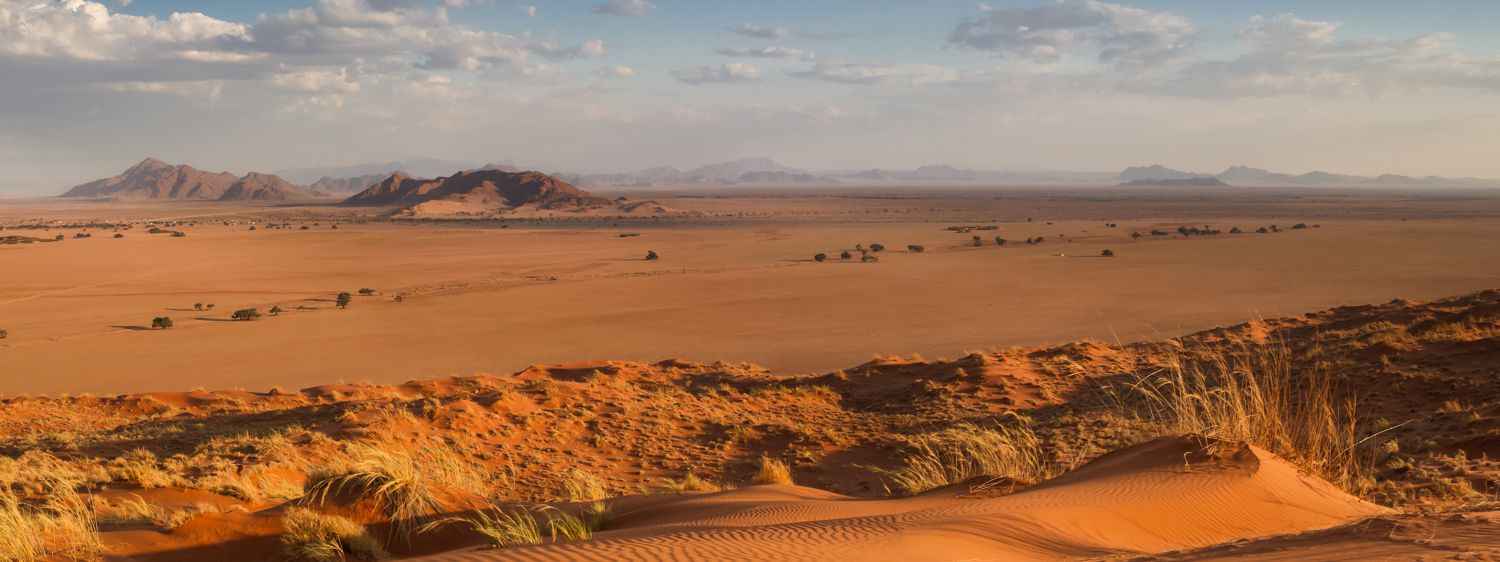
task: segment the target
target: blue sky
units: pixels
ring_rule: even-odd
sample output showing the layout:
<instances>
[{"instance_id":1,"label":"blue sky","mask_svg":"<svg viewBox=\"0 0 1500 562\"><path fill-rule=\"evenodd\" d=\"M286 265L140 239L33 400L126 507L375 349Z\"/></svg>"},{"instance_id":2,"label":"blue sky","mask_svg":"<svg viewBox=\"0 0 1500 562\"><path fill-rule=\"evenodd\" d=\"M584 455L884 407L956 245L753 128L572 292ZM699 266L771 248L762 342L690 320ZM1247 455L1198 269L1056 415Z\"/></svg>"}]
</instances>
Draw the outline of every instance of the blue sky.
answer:
<instances>
[{"instance_id":1,"label":"blue sky","mask_svg":"<svg viewBox=\"0 0 1500 562\"><path fill-rule=\"evenodd\" d=\"M662 0L274 0L223 2L152 0L0 0L0 162L9 172L0 190L47 190L117 171L147 156L234 172L385 161L417 155L478 162L507 160L551 171L616 171L668 164L687 166L757 154L809 169L909 168L935 162L985 169L1109 170L1146 162L1209 172L1240 163L1291 172L1325 169L1339 172L1500 176L1500 102L1500 38L1491 29L1500 16L1498 2L1079 0L684 1Z\"/></svg>"}]
</instances>

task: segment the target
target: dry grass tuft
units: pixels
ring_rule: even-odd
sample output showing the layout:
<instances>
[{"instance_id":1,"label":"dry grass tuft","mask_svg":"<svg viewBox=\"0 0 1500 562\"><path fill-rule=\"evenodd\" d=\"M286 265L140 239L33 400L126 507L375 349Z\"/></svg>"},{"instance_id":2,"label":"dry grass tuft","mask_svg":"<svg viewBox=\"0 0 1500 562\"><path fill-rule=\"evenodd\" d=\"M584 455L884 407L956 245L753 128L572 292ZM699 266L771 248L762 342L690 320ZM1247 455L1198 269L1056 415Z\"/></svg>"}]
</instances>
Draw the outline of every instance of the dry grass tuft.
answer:
<instances>
[{"instance_id":1,"label":"dry grass tuft","mask_svg":"<svg viewBox=\"0 0 1500 562\"><path fill-rule=\"evenodd\" d=\"M348 444L348 458L335 462L318 478L312 479L306 501L324 503L330 494L352 493L378 504L392 523L392 533L401 535L407 541L417 528L454 502L467 502L478 496L486 495L490 485L481 470L450 448L431 443L411 444L390 440Z\"/></svg>"},{"instance_id":2,"label":"dry grass tuft","mask_svg":"<svg viewBox=\"0 0 1500 562\"><path fill-rule=\"evenodd\" d=\"M608 493L603 483L592 473L575 468L569 471L565 477L562 492L563 497L569 502L596 502L608 498Z\"/></svg>"},{"instance_id":3,"label":"dry grass tuft","mask_svg":"<svg viewBox=\"0 0 1500 562\"><path fill-rule=\"evenodd\" d=\"M0 490L0 559L27 562L50 559L95 560L101 557L103 550L93 512L81 496L71 491L57 490L41 506L24 503L7 490Z\"/></svg>"},{"instance_id":4,"label":"dry grass tuft","mask_svg":"<svg viewBox=\"0 0 1500 562\"><path fill-rule=\"evenodd\" d=\"M897 489L908 494L915 494L981 477L1008 478L1027 483L1041 482L1054 476L1062 470L1046 456L1041 441L1024 419L1012 416L1013 424L988 428L966 423L957 424L939 431L917 435L911 439L911 449L904 457L904 465L897 469L876 471L890 479Z\"/></svg>"},{"instance_id":5,"label":"dry grass tuft","mask_svg":"<svg viewBox=\"0 0 1500 562\"><path fill-rule=\"evenodd\" d=\"M541 544L544 537L541 526L529 510L522 508L508 510L497 507L478 511L471 517L448 517L431 522L420 528L424 532L449 524L462 524L486 537L489 541L491 547L500 548Z\"/></svg>"},{"instance_id":6,"label":"dry grass tuft","mask_svg":"<svg viewBox=\"0 0 1500 562\"><path fill-rule=\"evenodd\" d=\"M659 486L661 490L671 493L680 494L690 492L713 492L720 491L723 487L715 483L701 479L693 473L689 472L679 479L675 480L668 478L662 478Z\"/></svg>"},{"instance_id":7,"label":"dry grass tuft","mask_svg":"<svg viewBox=\"0 0 1500 562\"><path fill-rule=\"evenodd\" d=\"M1232 441L1241 441L1258 445L1355 494L1362 494L1374 485L1370 475L1371 456L1358 447L1368 439L1358 438L1355 397L1340 392L1330 370L1319 362L1306 369L1294 368L1290 350L1285 344L1249 347L1225 350L1215 348L1185 349L1179 344L1165 350L1166 367L1139 379L1129 389L1122 403L1139 407L1130 408L1171 435L1196 434Z\"/></svg>"},{"instance_id":8,"label":"dry grass tuft","mask_svg":"<svg viewBox=\"0 0 1500 562\"><path fill-rule=\"evenodd\" d=\"M790 468L784 463L766 456L761 456L758 472L752 478L752 482L756 484L793 484Z\"/></svg>"},{"instance_id":9,"label":"dry grass tuft","mask_svg":"<svg viewBox=\"0 0 1500 562\"><path fill-rule=\"evenodd\" d=\"M281 537L284 551L289 558L296 560L308 560L320 562L341 562L349 556L362 560L382 560L389 556L379 542L370 535L365 527L349 519L337 515L320 513L302 507L292 507L287 510L283 519L284 532Z\"/></svg>"}]
</instances>

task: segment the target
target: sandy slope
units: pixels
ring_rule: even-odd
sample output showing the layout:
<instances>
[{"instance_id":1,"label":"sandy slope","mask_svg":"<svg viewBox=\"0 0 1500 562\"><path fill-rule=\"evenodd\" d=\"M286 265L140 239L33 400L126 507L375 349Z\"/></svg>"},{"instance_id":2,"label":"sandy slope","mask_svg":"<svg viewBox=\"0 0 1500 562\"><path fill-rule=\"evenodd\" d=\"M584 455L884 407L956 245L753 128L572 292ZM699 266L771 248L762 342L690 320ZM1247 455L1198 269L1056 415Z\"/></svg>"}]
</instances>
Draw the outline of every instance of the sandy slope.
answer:
<instances>
[{"instance_id":1,"label":"sandy slope","mask_svg":"<svg viewBox=\"0 0 1500 562\"><path fill-rule=\"evenodd\" d=\"M619 518L610 531L589 542L497 551L474 551L429 557L425 560L857 560L1060 559L1162 551L1207 546L1236 539L1322 529L1390 512L1349 496L1258 448L1189 438L1168 438L1109 454L1069 474L1008 496L992 499L961 499L941 495L889 500L857 500L814 489L783 485L757 486L713 494L657 498L618 507Z\"/></svg>"}]
</instances>

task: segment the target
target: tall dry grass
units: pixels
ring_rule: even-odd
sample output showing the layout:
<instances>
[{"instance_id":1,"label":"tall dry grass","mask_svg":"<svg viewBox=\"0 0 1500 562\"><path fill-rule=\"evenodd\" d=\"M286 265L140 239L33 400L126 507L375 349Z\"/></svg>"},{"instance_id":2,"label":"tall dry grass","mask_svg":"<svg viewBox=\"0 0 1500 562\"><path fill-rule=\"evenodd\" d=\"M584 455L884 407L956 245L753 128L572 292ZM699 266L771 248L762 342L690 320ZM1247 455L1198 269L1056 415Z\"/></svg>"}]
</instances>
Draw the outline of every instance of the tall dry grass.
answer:
<instances>
[{"instance_id":1,"label":"tall dry grass","mask_svg":"<svg viewBox=\"0 0 1500 562\"><path fill-rule=\"evenodd\" d=\"M349 443L346 450L347 457L331 462L321 474L311 479L305 502L322 504L331 496L350 494L375 502L392 523L391 532L408 541L417 528L456 504L472 504L473 500L487 495L491 485L482 470L448 447L435 443L415 443L383 439L375 441Z\"/></svg>"},{"instance_id":2,"label":"tall dry grass","mask_svg":"<svg viewBox=\"0 0 1500 562\"><path fill-rule=\"evenodd\" d=\"M1141 416L1169 435L1196 434L1258 445L1353 493L1360 494L1371 488L1371 455L1360 446L1371 437L1360 437L1357 403L1351 390L1343 386L1331 368L1312 358L1299 363L1285 342L1263 345L1242 345L1226 348L1199 345L1190 348L1176 341L1162 347L1163 368L1140 376L1123 391L1115 394L1123 414Z\"/></svg>"},{"instance_id":3,"label":"tall dry grass","mask_svg":"<svg viewBox=\"0 0 1500 562\"><path fill-rule=\"evenodd\" d=\"M94 514L84 498L70 490L56 490L41 504L26 504L8 490L0 490L0 560L27 562L52 559L83 560L99 560L103 551Z\"/></svg>"},{"instance_id":4,"label":"tall dry grass","mask_svg":"<svg viewBox=\"0 0 1500 562\"><path fill-rule=\"evenodd\" d=\"M1046 454L1042 441L1025 420L1017 416L1009 416L1005 423L992 428L966 423L959 423L938 431L921 434L910 438L910 450L904 455L902 465L895 469L875 469L878 473L887 478L896 489L908 494L915 494L981 477L1008 478L1027 483L1034 483L1050 478L1061 470Z\"/></svg>"}]
</instances>

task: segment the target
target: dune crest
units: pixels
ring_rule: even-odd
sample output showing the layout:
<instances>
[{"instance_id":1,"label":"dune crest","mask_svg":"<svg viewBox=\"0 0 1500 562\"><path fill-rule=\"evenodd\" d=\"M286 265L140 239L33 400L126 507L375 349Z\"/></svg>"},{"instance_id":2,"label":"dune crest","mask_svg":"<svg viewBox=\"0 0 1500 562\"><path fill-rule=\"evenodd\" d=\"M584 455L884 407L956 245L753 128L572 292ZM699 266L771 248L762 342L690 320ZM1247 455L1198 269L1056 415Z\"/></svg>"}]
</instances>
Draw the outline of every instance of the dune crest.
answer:
<instances>
[{"instance_id":1,"label":"dune crest","mask_svg":"<svg viewBox=\"0 0 1500 562\"><path fill-rule=\"evenodd\" d=\"M494 560L943 560L968 559L1042 560L1143 554L1206 547L1239 539L1321 530L1392 512L1356 498L1300 471L1293 465L1257 447L1193 436L1163 438L1106 455L1066 475L999 498L974 500L924 497L864 500L791 485L755 486L703 495L629 498L616 504L617 522L593 541L494 551L465 551L422 558L434 562Z\"/></svg>"}]
</instances>

